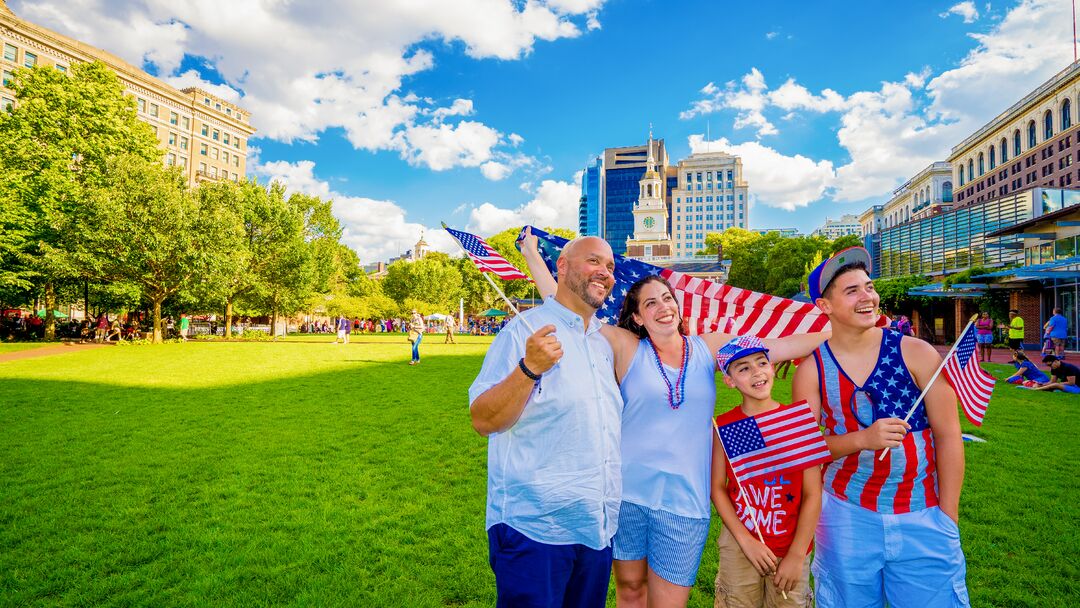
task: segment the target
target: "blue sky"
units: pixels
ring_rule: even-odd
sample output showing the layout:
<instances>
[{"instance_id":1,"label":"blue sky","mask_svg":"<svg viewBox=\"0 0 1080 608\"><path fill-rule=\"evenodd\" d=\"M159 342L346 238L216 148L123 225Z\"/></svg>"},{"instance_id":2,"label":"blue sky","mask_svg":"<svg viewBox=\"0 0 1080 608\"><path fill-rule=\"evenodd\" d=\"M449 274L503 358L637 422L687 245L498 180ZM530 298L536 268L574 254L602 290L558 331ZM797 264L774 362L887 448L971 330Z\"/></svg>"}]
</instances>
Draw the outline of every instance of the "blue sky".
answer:
<instances>
[{"instance_id":1,"label":"blue sky","mask_svg":"<svg viewBox=\"0 0 1080 608\"><path fill-rule=\"evenodd\" d=\"M580 168L605 147L643 143L649 130L666 140L673 162L686 156L710 133L711 147L741 154L752 197L752 227L794 226L808 233L828 216L861 212L929 163L947 158L950 147L1072 61L1070 4L1063 0L987 2L679 3L642 0L469 0L399 3L336 1L298 3L137 0L8 0L17 15L114 52L177 86L201 85L250 109L259 132L247 170L261 180L280 179L294 189L334 198L348 241L367 263L408 249L422 230L435 246L452 252L451 243L434 228L440 220L484 234L524 223L575 227Z\"/></svg>"}]
</instances>

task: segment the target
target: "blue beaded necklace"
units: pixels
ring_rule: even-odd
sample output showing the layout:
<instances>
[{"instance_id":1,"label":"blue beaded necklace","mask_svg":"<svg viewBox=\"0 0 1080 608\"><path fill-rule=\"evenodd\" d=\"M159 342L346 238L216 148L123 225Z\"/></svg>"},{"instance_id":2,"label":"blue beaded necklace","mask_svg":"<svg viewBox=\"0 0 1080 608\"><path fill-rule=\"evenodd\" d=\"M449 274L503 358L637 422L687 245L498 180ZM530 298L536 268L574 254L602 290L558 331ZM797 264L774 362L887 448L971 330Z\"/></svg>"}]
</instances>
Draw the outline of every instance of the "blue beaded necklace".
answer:
<instances>
[{"instance_id":1,"label":"blue beaded necklace","mask_svg":"<svg viewBox=\"0 0 1080 608\"><path fill-rule=\"evenodd\" d=\"M677 410L683 404L685 397L685 374L688 362L689 352L688 340L685 335L681 336L683 344L683 353L681 366L674 386L672 385L664 368L663 363L657 349L650 339L646 338L652 350L657 368L668 390L668 398L670 409Z\"/></svg>"}]
</instances>

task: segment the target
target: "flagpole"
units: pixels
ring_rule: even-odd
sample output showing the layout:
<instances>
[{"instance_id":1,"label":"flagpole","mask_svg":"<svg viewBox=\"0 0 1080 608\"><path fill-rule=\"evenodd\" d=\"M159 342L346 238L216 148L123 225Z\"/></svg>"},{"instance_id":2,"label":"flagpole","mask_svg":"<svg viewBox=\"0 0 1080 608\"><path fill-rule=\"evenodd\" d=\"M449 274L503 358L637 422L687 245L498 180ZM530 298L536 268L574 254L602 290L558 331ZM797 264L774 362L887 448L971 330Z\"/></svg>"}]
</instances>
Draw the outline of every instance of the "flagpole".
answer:
<instances>
[{"instance_id":1,"label":"flagpole","mask_svg":"<svg viewBox=\"0 0 1080 608\"><path fill-rule=\"evenodd\" d=\"M478 268L481 274L495 290L497 294L501 297L514 313L516 317L520 317L520 311L515 307L502 290L490 277L486 272ZM524 317L521 317L521 321L531 333L535 333L535 329L531 325ZM451 234L452 237L467 257L468 253L458 239ZM441 222L444 229L448 228L445 222Z\"/></svg>"},{"instance_id":2,"label":"flagpole","mask_svg":"<svg viewBox=\"0 0 1080 608\"><path fill-rule=\"evenodd\" d=\"M935 372L925 387L904 418L903 422L908 422L917 407L921 402L943 370L948 360L953 354L960 342L958 338L943 359L941 364ZM978 317L978 314L972 316L967 325L959 335L962 337L975 322ZM882 461L891 448L886 447L878 459Z\"/></svg>"},{"instance_id":3,"label":"flagpole","mask_svg":"<svg viewBox=\"0 0 1080 608\"><path fill-rule=\"evenodd\" d=\"M754 508L750 515L754 525L754 529L761 543L764 545L765 542L756 517L757 509L752 507L749 503L749 499L737 476L733 469L732 473L739 491L739 495L744 498L748 509ZM722 450L727 454L715 418L712 420L717 438L720 443ZM782 594L785 600L789 599L786 592L782 590Z\"/></svg>"}]
</instances>

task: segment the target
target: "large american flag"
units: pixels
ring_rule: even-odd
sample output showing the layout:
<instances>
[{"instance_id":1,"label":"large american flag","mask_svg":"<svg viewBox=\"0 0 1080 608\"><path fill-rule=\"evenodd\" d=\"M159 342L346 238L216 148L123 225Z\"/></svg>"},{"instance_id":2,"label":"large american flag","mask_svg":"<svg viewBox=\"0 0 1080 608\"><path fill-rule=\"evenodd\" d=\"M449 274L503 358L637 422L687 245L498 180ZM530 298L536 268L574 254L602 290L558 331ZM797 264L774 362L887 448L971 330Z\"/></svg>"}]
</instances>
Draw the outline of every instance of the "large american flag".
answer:
<instances>
[{"instance_id":1,"label":"large american flag","mask_svg":"<svg viewBox=\"0 0 1080 608\"><path fill-rule=\"evenodd\" d=\"M524 273L515 267L507 260L490 246L484 239L469 233L452 229L444 225L445 229L457 240L473 263L478 267L481 272L492 272L504 280L521 279L530 279Z\"/></svg>"},{"instance_id":2,"label":"large american flag","mask_svg":"<svg viewBox=\"0 0 1080 608\"><path fill-rule=\"evenodd\" d=\"M620 256L615 256L615 286L596 316L602 321L613 324L617 323L623 300L631 285L646 275L657 275L666 279L673 287L689 332L693 334L720 332L736 335L752 334L762 338L773 338L796 334L817 332L828 328L828 318L814 305L721 284ZM557 278L556 261L567 240L531 226L532 233L538 237L540 253L549 271Z\"/></svg>"},{"instance_id":3,"label":"large american flag","mask_svg":"<svg viewBox=\"0 0 1080 608\"><path fill-rule=\"evenodd\" d=\"M749 417L717 427L717 433L735 475L740 482L786 470L801 470L831 461L832 457L814 415L805 400L756 416Z\"/></svg>"},{"instance_id":4,"label":"large american flag","mask_svg":"<svg viewBox=\"0 0 1080 608\"><path fill-rule=\"evenodd\" d=\"M972 424L981 426L996 380L981 368L974 354L977 348L976 329L973 323L969 323L968 327L958 341L956 347L944 363L944 371L950 383L953 387L962 405L965 414Z\"/></svg>"}]
</instances>

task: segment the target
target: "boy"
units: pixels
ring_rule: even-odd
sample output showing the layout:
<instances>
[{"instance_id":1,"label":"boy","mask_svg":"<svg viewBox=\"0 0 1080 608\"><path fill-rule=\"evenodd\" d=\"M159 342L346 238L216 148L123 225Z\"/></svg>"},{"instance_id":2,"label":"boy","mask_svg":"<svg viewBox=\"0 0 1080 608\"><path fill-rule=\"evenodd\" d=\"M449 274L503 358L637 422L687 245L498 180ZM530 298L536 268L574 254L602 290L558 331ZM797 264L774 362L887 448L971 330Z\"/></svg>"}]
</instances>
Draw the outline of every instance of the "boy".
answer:
<instances>
[{"instance_id":1,"label":"boy","mask_svg":"<svg viewBox=\"0 0 1080 608\"><path fill-rule=\"evenodd\" d=\"M1050 367L1050 374L1055 380L1044 385L1032 388L1032 390L1048 391L1059 390L1069 393L1080 393L1080 386L1077 385L1080 380L1080 368L1072 364L1063 361L1054 355L1051 354L1044 357L1042 361Z\"/></svg>"},{"instance_id":2,"label":"boy","mask_svg":"<svg viewBox=\"0 0 1080 608\"><path fill-rule=\"evenodd\" d=\"M714 436L711 497L724 525L719 538L719 565L716 581L715 608L809 606L809 554L821 504L821 475L819 466L782 471L738 483L718 438ZM742 396L741 405L718 417L716 423L721 426L784 407L771 396L775 373L761 339L743 336L732 340L718 351L717 358L727 386L738 390ZM764 539L764 544L756 535L754 519Z\"/></svg>"},{"instance_id":3,"label":"boy","mask_svg":"<svg viewBox=\"0 0 1080 608\"><path fill-rule=\"evenodd\" d=\"M907 423L903 419L942 361L930 344L875 327L880 299L869 276L871 258L865 248L853 247L839 252L813 270L808 280L811 299L830 319L833 335L794 373L793 398L806 400L813 409L819 409L828 447L836 460L826 466L821 513L815 537L814 577L817 605L823 608L854 606L862 607L923 608L970 606L966 586L966 565L959 538L958 507L964 472L964 455L955 395L947 381L936 381ZM891 450L880 460L884 447Z\"/></svg>"}]
</instances>

